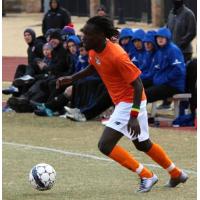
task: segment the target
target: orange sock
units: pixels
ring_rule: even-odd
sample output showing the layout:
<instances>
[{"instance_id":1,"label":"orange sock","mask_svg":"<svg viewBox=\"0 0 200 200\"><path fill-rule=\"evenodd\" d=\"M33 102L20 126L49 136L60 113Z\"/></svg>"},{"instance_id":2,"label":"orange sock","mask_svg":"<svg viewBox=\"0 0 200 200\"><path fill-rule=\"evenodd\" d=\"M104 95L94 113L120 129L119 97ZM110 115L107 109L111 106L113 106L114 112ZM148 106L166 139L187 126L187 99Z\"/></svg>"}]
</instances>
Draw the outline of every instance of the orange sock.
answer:
<instances>
[{"instance_id":1,"label":"orange sock","mask_svg":"<svg viewBox=\"0 0 200 200\"><path fill-rule=\"evenodd\" d=\"M126 168L132 171L137 173L141 178L148 178L152 177L152 173L146 168L141 165L138 161L134 159L134 157L129 154L126 150L121 147L117 145L113 148L113 149L109 156L111 158Z\"/></svg>"},{"instance_id":2,"label":"orange sock","mask_svg":"<svg viewBox=\"0 0 200 200\"><path fill-rule=\"evenodd\" d=\"M147 155L148 155L157 163L161 166L168 171L172 178L175 178L179 176L181 172L181 170L175 166L173 162L170 159L166 153L162 148L162 147L157 144L153 144L151 148L147 153Z\"/></svg>"}]
</instances>

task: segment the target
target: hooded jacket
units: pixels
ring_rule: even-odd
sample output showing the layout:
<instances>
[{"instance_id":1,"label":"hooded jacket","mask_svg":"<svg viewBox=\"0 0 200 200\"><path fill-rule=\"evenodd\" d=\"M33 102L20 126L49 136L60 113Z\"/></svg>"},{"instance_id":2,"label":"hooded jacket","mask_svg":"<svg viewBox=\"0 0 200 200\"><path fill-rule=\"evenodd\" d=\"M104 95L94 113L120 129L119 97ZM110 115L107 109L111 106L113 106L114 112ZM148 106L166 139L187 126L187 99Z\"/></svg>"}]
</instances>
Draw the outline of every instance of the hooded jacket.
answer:
<instances>
[{"instance_id":1,"label":"hooded jacket","mask_svg":"<svg viewBox=\"0 0 200 200\"><path fill-rule=\"evenodd\" d=\"M27 32L28 33L31 35L32 39L31 43L28 44L27 54L28 56L28 65L30 65L30 66L35 64L35 59L37 58L41 58L42 60L43 56L43 46L44 42L42 42L42 40L36 38L36 36L35 31L29 28L27 29L25 29L24 34Z\"/></svg>"},{"instance_id":2,"label":"hooded jacket","mask_svg":"<svg viewBox=\"0 0 200 200\"><path fill-rule=\"evenodd\" d=\"M172 33L172 41L181 49L183 53L191 53L193 52L191 43L194 38L196 35L196 20L193 12L188 8L184 5L183 5L174 12L174 8L171 10L168 17L167 26L170 30Z\"/></svg>"},{"instance_id":3,"label":"hooded jacket","mask_svg":"<svg viewBox=\"0 0 200 200\"><path fill-rule=\"evenodd\" d=\"M62 29L71 22L71 18L70 14L67 10L60 7L59 2L58 0L57 1L58 6L57 7L56 9L53 9L51 5L52 4L52 0L51 0L49 4L50 8L46 14L44 16L42 23L42 32L44 36L48 29L53 28L57 28Z\"/></svg>"},{"instance_id":4,"label":"hooded jacket","mask_svg":"<svg viewBox=\"0 0 200 200\"><path fill-rule=\"evenodd\" d=\"M135 51L133 52L132 53L130 57L132 62L140 69L144 68L143 67L142 64L143 66L144 55L145 53L144 44L142 48L143 49L137 50L134 45ZM143 41L145 34L144 30L140 29L139 29L135 31L132 38L132 42L133 44L134 40L139 40L143 42Z\"/></svg>"},{"instance_id":5,"label":"hooded jacket","mask_svg":"<svg viewBox=\"0 0 200 200\"><path fill-rule=\"evenodd\" d=\"M57 47L53 49L52 54L52 58L50 63L48 67L48 71L57 78L61 76L70 75L72 74L74 70L74 66L70 56L66 49L65 50L62 43L60 43Z\"/></svg>"},{"instance_id":6,"label":"hooded jacket","mask_svg":"<svg viewBox=\"0 0 200 200\"><path fill-rule=\"evenodd\" d=\"M152 43L154 48L153 49L152 51L146 51L146 49L144 54L142 68L141 67L142 74L140 76L141 79L144 80L152 80L153 76L153 70L152 63L157 49L157 45L155 39L156 31L152 30L153 31L148 31L145 36L143 40L143 43L148 42Z\"/></svg>"},{"instance_id":7,"label":"hooded jacket","mask_svg":"<svg viewBox=\"0 0 200 200\"><path fill-rule=\"evenodd\" d=\"M76 72L76 67L79 57L79 46L81 42L78 36L74 35L70 36L69 35L67 42L67 43L71 41L72 42L77 46L77 50L76 54L73 54L69 53L74 66L75 66L75 70Z\"/></svg>"},{"instance_id":8,"label":"hooded jacket","mask_svg":"<svg viewBox=\"0 0 200 200\"><path fill-rule=\"evenodd\" d=\"M119 38L119 43L124 50L126 51L129 56L130 58L133 53L134 55L135 49L135 48L131 40L132 40L133 34L133 30L129 28L125 28L121 30ZM121 44L121 40L125 38L130 38L130 42L129 40L128 44L124 45Z\"/></svg>"},{"instance_id":9,"label":"hooded jacket","mask_svg":"<svg viewBox=\"0 0 200 200\"><path fill-rule=\"evenodd\" d=\"M159 47L155 55L153 63L153 68L154 72L153 81L154 85L160 85L165 84L177 89L180 92L184 92L185 88L186 69L182 52L181 51L175 44L171 42L171 33L169 29L167 28L161 28L157 31L156 36L161 36L167 38L167 44L163 47Z\"/></svg>"}]
</instances>

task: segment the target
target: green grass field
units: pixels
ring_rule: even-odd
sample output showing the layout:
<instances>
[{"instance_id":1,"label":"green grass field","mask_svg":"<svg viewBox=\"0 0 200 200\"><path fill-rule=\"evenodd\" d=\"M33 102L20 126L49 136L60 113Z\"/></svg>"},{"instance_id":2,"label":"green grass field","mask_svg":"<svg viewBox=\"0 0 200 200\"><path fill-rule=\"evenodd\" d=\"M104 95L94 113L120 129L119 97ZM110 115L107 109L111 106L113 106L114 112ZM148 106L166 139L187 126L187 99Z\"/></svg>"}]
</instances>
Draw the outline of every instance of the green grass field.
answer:
<instances>
[{"instance_id":1,"label":"green grass field","mask_svg":"<svg viewBox=\"0 0 200 200\"><path fill-rule=\"evenodd\" d=\"M85 154L93 155L102 158L106 158L98 151L97 146L98 140L104 128L99 122L76 123L66 119L56 118L42 118L29 114L18 114L14 113L3 113L3 200L100 200L160 200L189 200L196 199L196 184L197 180L196 167L196 136L195 132L181 132L170 130L155 128L150 128L152 140L162 145L166 150L177 165L188 171L190 177L187 183L174 189L168 189L162 186L167 182L169 177L165 171L155 166L148 167L159 176L159 181L150 193L140 194L136 192L139 182L138 177L129 171L124 169L117 164L107 160L98 160L84 157ZM45 192L35 191L28 182L28 174L33 165L43 162L51 164L55 169L57 173L57 181L53 189ZM126 148L141 162L149 165L155 163L142 153L135 150L131 142L124 138L119 143ZM66 155L60 152L55 152L55 149L75 153L80 153L84 156L70 155ZM35 146L46 147L51 148L52 151L48 150L35 148ZM19 144L30 145L33 147L27 146L20 146Z\"/></svg>"}]
</instances>

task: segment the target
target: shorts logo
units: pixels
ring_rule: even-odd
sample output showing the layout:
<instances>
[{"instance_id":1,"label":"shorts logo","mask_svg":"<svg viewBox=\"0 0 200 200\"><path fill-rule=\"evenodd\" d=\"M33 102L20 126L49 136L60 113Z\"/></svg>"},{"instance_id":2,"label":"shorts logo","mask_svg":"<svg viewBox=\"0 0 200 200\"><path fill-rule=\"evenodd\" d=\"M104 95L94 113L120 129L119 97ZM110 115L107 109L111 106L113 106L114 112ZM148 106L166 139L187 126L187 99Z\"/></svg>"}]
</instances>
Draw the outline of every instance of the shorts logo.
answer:
<instances>
[{"instance_id":1,"label":"shorts logo","mask_svg":"<svg viewBox=\"0 0 200 200\"><path fill-rule=\"evenodd\" d=\"M115 125L120 125L121 123L117 121L113 123L117 124Z\"/></svg>"}]
</instances>

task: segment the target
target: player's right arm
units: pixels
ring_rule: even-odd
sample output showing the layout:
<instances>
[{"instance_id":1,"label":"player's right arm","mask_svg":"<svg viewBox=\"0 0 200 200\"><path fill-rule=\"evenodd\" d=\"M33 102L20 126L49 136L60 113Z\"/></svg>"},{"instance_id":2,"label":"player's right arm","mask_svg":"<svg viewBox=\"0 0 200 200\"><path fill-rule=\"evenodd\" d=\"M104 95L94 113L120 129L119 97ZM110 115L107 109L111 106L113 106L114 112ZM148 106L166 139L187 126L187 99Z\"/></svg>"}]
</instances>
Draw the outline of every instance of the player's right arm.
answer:
<instances>
[{"instance_id":1,"label":"player's right arm","mask_svg":"<svg viewBox=\"0 0 200 200\"><path fill-rule=\"evenodd\" d=\"M56 85L57 90L60 86L72 84L73 82L86 77L91 75L95 73L96 71L94 66L90 65L81 71L74 74L70 76L64 76L57 79L56 84Z\"/></svg>"}]
</instances>

